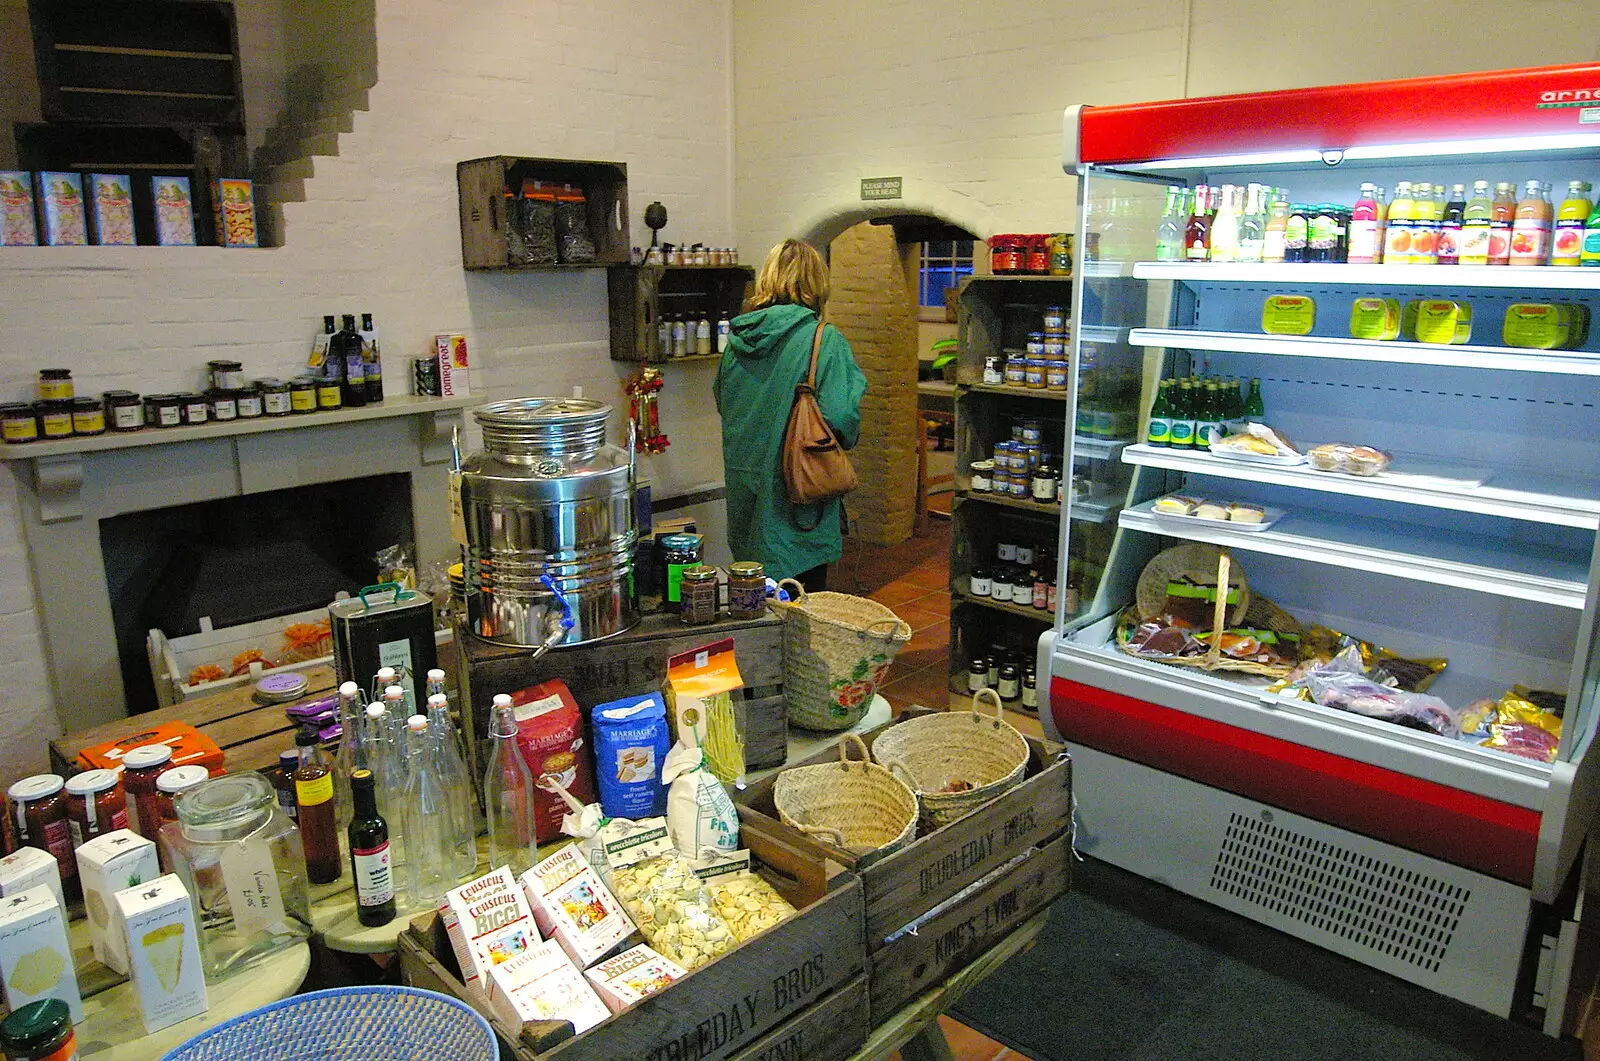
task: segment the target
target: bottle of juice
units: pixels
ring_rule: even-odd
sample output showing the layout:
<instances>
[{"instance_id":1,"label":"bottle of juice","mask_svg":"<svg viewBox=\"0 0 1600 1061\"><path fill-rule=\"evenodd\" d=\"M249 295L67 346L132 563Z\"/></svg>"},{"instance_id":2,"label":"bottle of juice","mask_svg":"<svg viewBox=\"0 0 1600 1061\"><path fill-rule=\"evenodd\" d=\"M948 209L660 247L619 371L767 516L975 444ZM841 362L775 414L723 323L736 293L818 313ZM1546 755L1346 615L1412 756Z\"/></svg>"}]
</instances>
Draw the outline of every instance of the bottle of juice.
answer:
<instances>
[{"instance_id":1,"label":"bottle of juice","mask_svg":"<svg viewBox=\"0 0 1600 1061\"><path fill-rule=\"evenodd\" d=\"M1522 201L1518 202L1512 231L1509 264L1527 266L1546 264L1549 255L1554 210L1547 197L1545 185L1538 180L1528 180Z\"/></svg>"},{"instance_id":2,"label":"bottle of juice","mask_svg":"<svg viewBox=\"0 0 1600 1061\"><path fill-rule=\"evenodd\" d=\"M1600 267L1600 200L1598 198L1585 223L1580 263L1584 267Z\"/></svg>"},{"instance_id":3,"label":"bottle of juice","mask_svg":"<svg viewBox=\"0 0 1600 1061\"><path fill-rule=\"evenodd\" d=\"M1262 261L1266 263L1280 263L1284 261L1286 227L1290 208L1286 193L1281 189L1274 189L1271 193L1271 203L1265 226L1262 256ZM1600 250L1600 239L1597 239L1597 250Z\"/></svg>"},{"instance_id":4,"label":"bottle of juice","mask_svg":"<svg viewBox=\"0 0 1600 1061\"><path fill-rule=\"evenodd\" d=\"M1556 214L1552 246L1551 265L1569 267L1580 265L1584 240L1585 223L1593 208L1589 198L1591 187L1589 183L1581 180L1574 180L1569 182L1567 195Z\"/></svg>"},{"instance_id":5,"label":"bottle of juice","mask_svg":"<svg viewBox=\"0 0 1600 1061\"><path fill-rule=\"evenodd\" d=\"M1387 212L1387 228L1383 259L1384 264L1402 265L1411 263L1413 225L1415 206L1411 182L1399 181Z\"/></svg>"},{"instance_id":6,"label":"bottle of juice","mask_svg":"<svg viewBox=\"0 0 1600 1061\"><path fill-rule=\"evenodd\" d=\"M1155 256L1156 261L1177 261L1183 259L1183 231L1187 221L1187 214L1177 216L1183 201L1183 189L1178 186L1169 186L1166 190L1166 202L1163 216L1156 231Z\"/></svg>"},{"instance_id":7,"label":"bottle of juice","mask_svg":"<svg viewBox=\"0 0 1600 1061\"><path fill-rule=\"evenodd\" d=\"M1258 183L1249 183L1246 189L1244 210L1240 217L1239 247L1237 261L1258 263L1263 260L1266 216L1265 186Z\"/></svg>"},{"instance_id":8,"label":"bottle of juice","mask_svg":"<svg viewBox=\"0 0 1600 1061\"><path fill-rule=\"evenodd\" d=\"M1234 262L1238 255L1240 230L1237 194L1241 189L1233 184L1223 184L1217 199L1216 210L1211 222L1210 252L1209 259L1214 262Z\"/></svg>"},{"instance_id":9,"label":"bottle of juice","mask_svg":"<svg viewBox=\"0 0 1600 1061\"><path fill-rule=\"evenodd\" d=\"M1462 229L1458 254L1458 265L1487 265L1488 260L1492 206L1488 181L1478 180L1473 183L1472 194L1463 211Z\"/></svg>"},{"instance_id":10,"label":"bottle of juice","mask_svg":"<svg viewBox=\"0 0 1600 1061\"><path fill-rule=\"evenodd\" d=\"M1488 265L1507 265L1509 261L1512 231L1517 205L1515 194L1515 185L1511 182L1498 182L1495 186L1495 195L1491 207Z\"/></svg>"},{"instance_id":11,"label":"bottle of juice","mask_svg":"<svg viewBox=\"0 0 1600 1061\"><path fill-rule=\"evenodd\" d=\"M1439 197L1443 190L1428 182L1414 182L1413 187L1413 213L1410 264L1434 264L1437 259L1437 238L1441 223L1443 202Z\"/></svg>"},{"instance_id":12,"label":"bottle of juice","mask_svg":"<svg viewBox=\"0 0 1600 1061\"><path fill-rule=\"evenodd\" d=\"M1437 245L1438 265L1454 265L1459 263L1460 250L1466 202L1465 184L1453 184L1448 200L1445 205Z\"/></svg>"},{"instance_id":13,"label":"bottle of juice","mask_svg":"<svg viewBox=\"0 0 1600 1061\"><path fill-rule=\"evenodd\" d=\"M1371 264L1381 260L1381 248L1378 242L1379 214L1376 185L1372 183L1363 183L1352 211L1347 261L1352 264Z\"/></svg>"},{"instance_id":14,"label":"bottle of juice","mask_svg":"<svg viewBox=\"0 0 1600 1061\"><path fill-rule=\"evenodd\" d=\"M1193 212L1188 219L1185 229L1184 243L1186 260L1201 262L1206 261L1209 253L1210 237L1209 195L1210 189L1206 184L1196 185L1194 192Z\"/></svg>"}]
</instances>

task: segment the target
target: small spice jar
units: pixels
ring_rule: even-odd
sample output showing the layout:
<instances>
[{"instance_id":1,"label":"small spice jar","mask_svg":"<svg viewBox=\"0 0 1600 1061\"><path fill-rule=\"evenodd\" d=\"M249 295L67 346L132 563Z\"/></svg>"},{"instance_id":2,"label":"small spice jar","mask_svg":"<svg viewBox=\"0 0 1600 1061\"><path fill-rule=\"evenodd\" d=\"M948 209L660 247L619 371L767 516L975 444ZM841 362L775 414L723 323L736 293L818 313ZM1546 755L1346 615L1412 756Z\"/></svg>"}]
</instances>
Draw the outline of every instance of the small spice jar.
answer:
<instances>
[{"instance_id":1,"label":"small spice jar","mask_svg":"<svg viewBox=\"0 0 1600 1061\"><path fill-rule=\"evenodd\" d=\"M69 882L76 884L77 870L68 815L68 800L63 791L64 779L58 774L41 774L24 778L13 784L7 792L12 808L12 816L18 844L45 851L56 858L64 886Z\"/></svg>"},{"instance_id":2,"label":"small spice jar","mask_svg":"<svg viewBox=\"0 0 1600 1061\"><path fill-rule=\"evenodd\" d=\"M717 600L716 568L701 564L685 568L682 572L680 582L681 608L681 619L685 624L694 625L710 624L716 620Z\"/></svg>"},{"instance_id":3,"label":"small spice jar","mask_svg":"<svg viewBox=\"0 0 1600 1061\"><path fill-rule=\"evenodd\" d=\"M241 362L228 360L211 360L207 365L212 390L237 390L243 387L244 380Z\"/></svg>"},{"instance_id":4,"label":"small spice jar","mask_svg":"<svg viewBox=\"0 0 1600 1061\"><path fill-rule=\"evenodd\" d=\"M307 376L291 378L289 385L291 408L292 413L312 413L318 408L319 388L317 379Z\"/></svg>"},{"instance_id":5,"label":"small spice jar","mask_svg":"<svg viewBox=\"0 0 1600 1061\"><path fill-rule=\"evenodd\" d=\"M1055 469L1047 463L1042 463L1033 471L1030 483L1031 493L1033 500L1041 502L1054 502L1057 498L1057 490L1058 482Z\"/></svg>"},{"instance_id":6,"label":"small spice jar","mask_svg":"<svg viewBox=\"0 0 1600 1061\"><path fill-rule=\"evenodd\" d=\"M43 401L52 401L71 400L76 396L70 369L41 369L39 373L38 386L38 398Z\"/></svg>"},{"instance_id":7,"label":"small spice jar","mask_svg":"<svg viewBox=\"0 0 1600 1061\"><path fill-rule=\"evenodd\" d=\"M257 381L261 393L263 414L267 416L283 416L292 414L293 408L290 383L274 378L266 378ZM314 408L314 391L312 404Z\"/></svg>"},{"instance_id":8,"label":"small spice jar","mask_svg":"<svg viewBox=\"0 0 1600 1061\"><path fill-rule=\"evenodd\" d=\"M27 403L0 403L0 435L6 443L22 443L34 441L39 438L39 423L32 406Z\"/></svg>"},{"instance_id":9,"label":"small spice jar","mask_svg":"<svg viewBox=\"0 0 1600 1061\"><path fill-rule=\"evenodd\" d=\"M178 394L145 395L144 401L146 425L157 428L168 428L181 426L183 422L183 404Z\"/></svg>"},{"instance_id":10,"label":"small spice jar","mask_svg":"<svg viewBox=\"0 0 1600 1061\"><path fill-rule=\"evenodd\" d=\"M210 419L218 421L230 421L238 418L237 399L236 392L232 390L214 390L207 393L206 400L209 407Z\"/></svg>"},{"instance_id":11,"label":"small spice jar","mask_svg":"<svg viewBox=\"0 0 1600 1061\"><path fill-rule=\"evenodd\" d=\"M760 562L740 561L729 566L728 599L730 617L734 619L754 619L762 617L766 611L766 579L764 567Z\"/></svg>"},{"instance_id":12,"label":"small spice jar","mask_svg":"<svg viewBox=\"0 0 1600 1061\"><path fill-rule=\"evenodd\" d=\"M1059 335L1064 332L1065 324L1065 315L1061 306L1047 306L1043 314L1043 330L1048 335Z\"/></svg>"},{"instance_id":13,"label":"small spice jar","mask_svg":"<svg viewBox=\"0 0 1600 1061\"><path fill-rule=\"evenodd\" d=\"M993 479L995 464L994 460L979 460L972 463L970 467L970 489L974 492L990 492L993 488Z\"/></svg>"},{"instance_id":14,"label":"small spice jar","mask_svg":"<svg viewBox=\"0 0 1600 1061\"><path fill-rule=\"evenodd\" d=\"M0 1023L0 1048L8 1061L71 1061L78 1056L74 1029L67 1003L57 998L46 998L18 1007Z\"/></svg>"},{"instance_id":15,"label":"small spice jar","mask_svg":"<svg viewBox=\"0 0 1600 1061\"><path fill-rule=\"evenodd\" d=\"M205 395L191 392L178 395L183 413L183 420L186 425L197 425L207 423L210 413L210 407Z\"/></svg>"},{"instance_id":16,"label":"small spice jar","mask_svg":"<svg viewBox=\"0 0 1600 1061\"><path fill-rule=\"evenodd\" d=\"M80 846L87 840L106 832L127 828L128 822L125 793L120 776L115 770L96 769L79 773L67 780L65 786L69 827L74 848Z\"/></svg>"},{"instance_id":17,"label":"small spice jar","mask_svg":"<svg viewBox=\"0 0 1600 1061\"><path fill-rule=\"evenodd\" d=\"M261 392L256 383L252 382L235 392L236 411L239 419L249 419L260 418L263 414L263 401Z\"/></svg>"},{"instance_id":18,"label":"small spice jar","mask_svg":"<svg viewBox=\"0 0 1600 1061\"><path fill-rule=\"evenodd\" d=\"M157 830L168 823L179 820L175 806L175 798L182 793L197 786L210 777L208 769L197 764L170 768L162 772L157 779L157 798L156 803L159 822ZM165 852L161 853L165 865Z\"/></svg>"},{"instance_id":19,"label":"small spice jar","mask_svg":"<svg viewBox=\"0 0 1600 1061\"><path fill-rule=\"evenodd\" d=\"M161 773L170 768L171 747L160 743L138 746L126 752L123 758L123 781L126 792L131 801L129 827L149 839L155 841L159 822L157 807L157 781Z\"/></svg>"},{"instance_id":20,"label":"small spice jar","mask_svg":"<svg viewBox=\"0 0 1600 1061\"><path fill-rule=\"evenodd\" d=\"M104 409L100 402L92 398L75 398L70 402L74 435L91 436L104 434L106 430L106 419Z\"/></svg>"},{"instance_id":21,"label":"small spice jar","mask_svg":"<svg viewBox=\"0 0 1600 1061\"><path fill-rule=\"evenodd\" d=\"M992 581L990 573L986 568L974 567L969 574L969 590L974 596L987 597L992 594Z\"/></svg>"},{"instance_id":22,"label":"small spice jar","mask_svg":"<svg viewBox=\"0 0 1600 1061\"><path fill-rule=\"evenodd\" d=\"M33 404L42 437L49 439L69 438L73 432L73 400L42 400Z\"/></svg>"},{"instance_id":23,"label":"small spice jar","mask_svg":"<svg viewBox=\"0 0 1600 1061\"><path fill-rule=\"evenodd\" d=\"M107 426L117 432L137 431L142 429L145 423L143 402L137 393L125 390L111 390L102 395Z\"/></svg>"}]
</instances>

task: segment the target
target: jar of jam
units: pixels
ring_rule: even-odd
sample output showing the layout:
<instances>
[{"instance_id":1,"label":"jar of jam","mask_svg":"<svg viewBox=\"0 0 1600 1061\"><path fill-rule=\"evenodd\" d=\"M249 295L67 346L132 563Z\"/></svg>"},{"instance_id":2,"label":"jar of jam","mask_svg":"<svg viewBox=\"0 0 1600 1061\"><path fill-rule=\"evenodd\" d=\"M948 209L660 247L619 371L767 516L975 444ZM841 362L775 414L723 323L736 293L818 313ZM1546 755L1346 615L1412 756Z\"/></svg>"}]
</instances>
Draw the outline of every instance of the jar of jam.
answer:
<instances>
[{"instance_id":1,"label":"jar of jam","mask_svg":"<svg viewBox=\"0 0 1600 1061\"><path fill-rule=\"evenodd\" d=\"M241 419L249 419L258 418L263 415L263 403L261 390L257 384L253 381L235 393L237 415Z\"/></svg>"},{"instance_id":2,"label":"jar of jam","mask_svg":"<svg viewBox=\"0 0 1600 1061\"><path fill-rule=\"evenodd\" d=\"M228 360L211 360L207 365L212 389L233 391L243 387L244 381L241 362Z\"/></svg>"},{"instance_id":3,"label":"jar of jam","mask_svg":"<svg viewBox=\"0 0 1600 1061\"><path fill-rule=\"evenodd\" d=\"M190 392L178 395L183 413L183 420L186 425L198 425L206 423L209 419L210 411L209 403L204 395L197 393Z\"/></svg>"},{"instance_id":4,"label":"jar of jam","mask_svg":"<svg viewBox=\"0 0 1600 1061\"><path fill-rule=\"evenodd\" d=\"M318 379L307 376L293 378L289 383L291 410L295 413L313 413L318 407Z\"/></svg>"},{"instance_id":5,"label":"jar of jam","mask_svg":"<svg viewBox=\"0 0 1600 1061\"><path fill-rule=\"evenodd\" d=\"M321 377L316 383L317 407L322 410L335 410L342 407L342 393L339 380L335 377Z\"/></svg>"},{"instance_id":6,"label":"jar of jam","mask_svg":"<svg viewBox=\"0 0 1600 1061\"><path fill-rule=\"evenodd\" d=\"M1004 386L1021 387L1025 385L1026 373L1026 358L1015 355L1007 359L1003 373Z\"/></svg>"},{"instance_id":7,"label":"jar of jam","mask_svg":"<svg viewBox=\"0 0 1600 1061\"><path fill-rule=\"evenodd\" d=\"M1040 358L1027 358L1024 363L1024 386L1030 389L1045 389L1046 385L1045 376L1045 361Z\"/></svg>"},{"instance_id":8,"label":"jar of jam","mask_svg":"<svg viewBox=\"0 0 1600 1061\"><path fill-rule=\"evenodd\" d=\"M82 436L92 436L104 434L106 430L106 419L104 409L100 402L92 398L75 398L71 401L72 413L73 433Z\"/></svg>"},{"instance_id":9,"label":"jar of jam","mask_svg":"<svg viewBox=\"0 0 1600 1061\"><path fill-rule=\"evenodd\" d=\"M6 443L23 443L37 440L39 436L39 426L37 417L32 406L26 403L17 402L0 404L0 435Z\"/></svg>"},{"instance_id":10,"label":"jar of jam","mask_svg":"<svg viewBox=\"0 0 1600 1061\"><path fill-rule=\"evenodd\" d=\"M1043 314L1043 330L1048 335L1059 335L1064 332L1065 322L1065 315L1061 306L1047 306Z\"/></svg>"},{"instance_id":11,"label":"jar of jam","mask_svg":"<svg viewBox=\"0 0 1600 1061\"><path fill-rule=\"evenodd\" d=\"M681 621L690 625L703 625L715 622L717 611L717 596L716 569L706 565L698 564L685 568L682 572L680 582Z\"/></svg>"},{"instance_id":12,"label":"jar of jam","mask_svg":"<svg viewBox=\"0 0 1600 1061\"><path fill-rule=\"evenodd\" d=\"M71 400L76 396L70 369L41 369L39 373L38 388L38 398L43 401L52 401Z\"/></svg>"},{"instance_id":13,"label":"jar of jam","mask_svg":"<svg viewBox=\"0 0 1600 1061\"><path fill-rule=\"evenodd\" d=\"M1040 275L1048 274L1050 270L1050 256L1048 248L1048 236L1041 234L1037 234L1027 237L1027 246L1028 254L1026 271L1031 274Z\"/></svg>"},{"instance_id":14,"label":"jar of jam","mask_svg":"<svg viewBox=\"0 0 1600 1061\"><path fill-rule=\"evenodd\" d=\"M209 770L196 764L165 769L157 779L157 798L156 803L158 818L157 831L168 822L179 821L174 800L178 795L201 784L209 778Z\"/></svg>"},{"instance_id":15,"label":"jar of jam","mask_svg":"<svg viewBox=\"0 0 1600 1061\"><path fill-rule=\"evenodd\" d=\"M157 782L160 775L170 768L171 747L160 743L138 746L126 752L123 757L123 781L127 796L131 798L129 827L149 839L155 840L160 821L158 809L158 795Z\"/></svg>"},{"instance_id":16,"label":"jar of jam","mask_svg":"<svg viewBox=\"0 0 1600 1061\"><path fill-rule=\"evenodd\" d=\"M995 464L993 460L981 460L972 462L969 473L969 489L974 492L990 492L993 488L993 478L995 470Z\"/></svg>"},{"instance_id":17,"label":"jar of jam","mask_svg":"<svg viewBox=\"0 0 1600 1061\"><path fill-rule=\"evenodd\" d=\"M998 275L1010 274L1016 271L1016 256L1012 242L1013 236L998 234L988 238L991 272Z\"/></svg>"},{"instance_id":18,"label":"jar of jam","mask_svg":"<svg viewBox=\"0 0 1600 1061\"><path fill-rule=\"evenodd\" d=\"M71 1061L79 1055L68 1003L52 997L21 1005L0 1023L0 1048L8 1061Z\"/></svg>"},{"instance_id":19,"label":"jar of jam","mask_svg":"<svg viewBox=\"0 0 1600 1061\"><path fill-rule=\"evenodd\" d=\"M257 381L262 398L262 411L265 416L281 416L290 415L293 411L290 383L274 378L267 378Z\"/></svg>"},{"instance_id":20,"label":"jar of jam","mask_svg":"<svg viewBox=\"0 0 1600 1061\"><path fill-rule=\"evenodd\" d=\"M730 617L734 619L759 619L766 613L766 577L763 563L743 560L729 566L728 596Z\"/></svg>"},{"instance_id":21,"label":"jar of jam","mask_svg":"<svg viewBox=\"0 0 1600 1061\"><path fill-rule=\"evenodd\" d=\"M1045 337L1043 332L1030 332L1026 344L1026 355L1030 358L1039 358L1044 355L1045 347Z\"/></svg>"},{"instance_id":22,"label":"jar of jam","mask_svg":"<svg viewBox=\"0 0 1600 1061\"><path fill-rule=\"evenodd\" d=\"M236 392L232 390L213 390L207 393L206 398L210 419L217 421L232 421L238 417Z\"/></svg>"},{"instance_id":23,"label":"jar of jam","mask_svg":"<svg viewBox=\"0 0 1600 1061\"><path fill-rule=\"evenodd\" d=\"M168 428L181 426L183 422L183 405L179 395L175 394L146 395L144 399L145 415L145 423L149 426L157 428Z\"/></svg>"},{"instance_id":24,"label":"jar of jam","mask_svg":"<svg viewBox=\"0 0 1600 1061\"><path fill-rule=\"evenodd\" d=\"M106 832L129 827L125 793L120 776L115 770L95 769L76 774L66 782L68 820L74 848L80 846L87 840Z\"/></svg>"},{"instance_id":25,"label":"jar of jam","mask_svg":"<svg viewBox=\"0 0 1600 1061\"><path fill-rule=\"evenodd\" d=\"M56 857L64 888L70 883L76 886L77 870L68 815L68 800L63 791L64 779L58 774L41 774L24 778L13 784L7 794L12 804L12 815L19 845L35 847Z\"/></svg>"},{"instance_id":26,"label":"jar of jam","mask_svg":"<svg viewBox=\"0 0 1600 1061\"><path fill-rule=\"evenodd\" d=\"M123 389L104 392L103 399L107 426L117 432L137 431L142 429L145 423L143 402L138 394Z\"/></svg>"},{"instance_id":27,"label":"jar of jam","mask_svg":"<svg viewBox=\"0 0 1600 1061\"><path fill-rule=\"evenodd\" d=\"M1045 362L1045 384L1047 390L1062 392L1067 391L1069 378L1068 363L1060 360Z\"/></svg>"},{"instance_id":28,"label":"jar of jam","mask_svg":"<svg viewBox=\"0 0 1600 1061\"><path fill-rule=\"evenodd\" d=\"M33 404L42 437L49 439L57 439L69 437L73 434L73 401L69 399L62 400L42 400Z\"/></svg>"}]
</instances>

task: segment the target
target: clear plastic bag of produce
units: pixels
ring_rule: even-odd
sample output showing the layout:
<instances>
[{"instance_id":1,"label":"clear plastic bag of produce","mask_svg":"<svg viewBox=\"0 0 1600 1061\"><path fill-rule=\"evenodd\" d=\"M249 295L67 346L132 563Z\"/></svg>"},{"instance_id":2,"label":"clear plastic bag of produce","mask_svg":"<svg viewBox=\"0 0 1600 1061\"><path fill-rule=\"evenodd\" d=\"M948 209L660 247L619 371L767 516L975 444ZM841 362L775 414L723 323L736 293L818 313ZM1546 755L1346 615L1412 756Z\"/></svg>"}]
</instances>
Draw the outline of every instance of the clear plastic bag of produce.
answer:
<instances>
[{"instance_id":1,"label":"clear plastic bag of produce","mask_svg":"<svg viewBox=\"0 0 1600 1061\"><path fill-rule=\"evenodd\" d=\"M571 263L593 262L597 256L596 246L589 229L587 202L581 190L567 184L556 196L555 227L560 261Z\"/></svg>"},{"instance_id":2,"label":"clear plastic bag of produce","mask_svg":"<svg viewBox=\"0 0 1600 1061\"><path fill-rule=\"evenodd\" d=\"M691 971L735 946L736 941L727 923L714 912L712 900L690 862L674 852L649 858L626 866L608 867L607 883L648 942L659 953Z\"/></svg>"},{"instance_id":3,"label":"clear plastic bag of produce","mask_svg":"<svg viewBox=\"0 0 1600 1061\"><path fill-rule=\"evenodd\" d=\"M1452 738L1460 735L1458 714L1443 700L1426 694L1408 692L1379 683L1357 670L1351 670L1349 658L1342 652L1340 657L1323 667L1313 669L1304 676L1303 683L1317 704Z\"/></svg>"}]
</instances>

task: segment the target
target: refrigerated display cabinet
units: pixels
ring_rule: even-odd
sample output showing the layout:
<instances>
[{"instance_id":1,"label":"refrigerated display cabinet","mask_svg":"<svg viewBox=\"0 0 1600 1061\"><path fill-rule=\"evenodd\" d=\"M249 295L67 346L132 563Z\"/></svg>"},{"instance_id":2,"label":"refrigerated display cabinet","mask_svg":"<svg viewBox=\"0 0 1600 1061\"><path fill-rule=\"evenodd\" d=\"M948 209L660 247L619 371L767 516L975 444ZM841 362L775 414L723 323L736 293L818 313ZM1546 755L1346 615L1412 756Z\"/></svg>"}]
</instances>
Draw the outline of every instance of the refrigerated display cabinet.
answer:
<instances>
[{"instance_id":1,"label":"refrigerated display cabinet","mask_svg":"<svg viewBox=\"0 0 1600 1061\"><path fill-rule=\"evenodd\" d=\"M1132 472L1096 591L1040 640L1038 672L1050 676L1044 723L1074 754L1080 850L1477 1007L1561 1029L1581 891L1575 884L1597 797L1595 632L1600 516L1600 326L1575 349L1535 350L1502 346L1503 311L1514 302L1563 302L1600 312L1600 267L1155 261L1167 187L1256 182L1287 188L1293 201L1353 203L1361 183L1544 180L1559 190L1580 177L1600 187L1600 65L1582 65L1108 107L1068 107L1063 168L1077 175L1081 266L1075 280L1075 371L1086 357L1084 335L1140 365L1142 435L1159 378L1198 375L1261 381L1266 422L1300 446L1343 440L1393 452L1394 464L1376 478L1225 460L1206 451L1135 444L1119 454ZM1520 685L1556 692L1565 712L1555 761L1538 760L1272 692L1272 679L1138 659L1118 645L1117 631L1147 564L1162 550L1188 541L1218 545L1247 577L1250 596L1267 598L1307 628L1317 623L1412 658L1447 658L1448 665L1426 690L1457 710ZM1464 346L1348 338L1352 299L1372 296L1469 302L1474 317ZM1267 531L1225 522L1177 522L1152 511L1153 501L1173 492L1282 510L1284 517ZM1310 335L1264 335L1262 301L1272 295L1309 295L1317 305ZM1060 557L1093 525L1072 519L1067 498Z\"/></svg>"}]
</instances>

